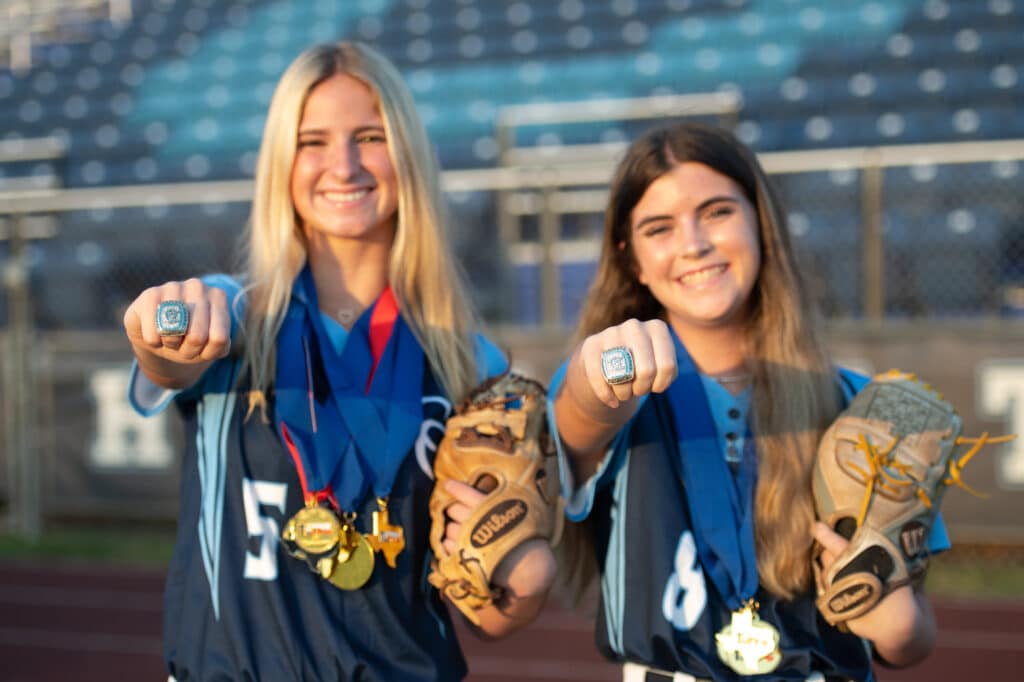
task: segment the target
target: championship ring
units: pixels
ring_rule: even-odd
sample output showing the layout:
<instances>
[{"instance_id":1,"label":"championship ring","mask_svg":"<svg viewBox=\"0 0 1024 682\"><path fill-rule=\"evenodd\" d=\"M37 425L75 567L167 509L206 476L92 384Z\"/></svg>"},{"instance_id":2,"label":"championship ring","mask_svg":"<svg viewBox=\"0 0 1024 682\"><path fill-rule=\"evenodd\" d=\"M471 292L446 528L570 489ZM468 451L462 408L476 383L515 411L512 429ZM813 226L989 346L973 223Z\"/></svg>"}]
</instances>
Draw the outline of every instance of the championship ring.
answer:
<instances>
[{"instance_id":1,"label":"championship ring","mask_svg":"<svg viewBox=\"0 0 1024 682\"><path fill-rule=\"evenodd\" d=\"M189 321L188 309L181 300L163 301L157 306L155 323L158 335L170 337L184 336L187 332Z\"/></svg>"},{"instance_id":2,"label":"championship ring","mask_svg":"<svg viewBox=\"0 0 1024 682\"><path fill-rule=\"evenodd\" d=\"M630 383L635 379L635 369L633 356L629 348L621 345L601 352L601 371L606 382L611 385Z\"/></svg>"}]
</instances>

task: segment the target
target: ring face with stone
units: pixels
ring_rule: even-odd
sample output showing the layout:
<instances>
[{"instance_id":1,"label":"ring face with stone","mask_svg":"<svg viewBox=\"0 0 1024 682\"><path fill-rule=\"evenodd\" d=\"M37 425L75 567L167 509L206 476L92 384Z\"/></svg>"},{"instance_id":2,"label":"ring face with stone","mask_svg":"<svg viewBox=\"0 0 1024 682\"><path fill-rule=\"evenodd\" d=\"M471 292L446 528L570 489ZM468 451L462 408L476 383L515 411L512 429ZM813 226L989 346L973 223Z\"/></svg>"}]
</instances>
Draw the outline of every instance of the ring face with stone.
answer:
<instances>
[{"instance_id":1,"label":"ring face with stone","mask_svg":"<svg viewBox=\"0 0 1024 682\"><path fill-rule=\"evenodd\" d=\"M633 357L631 351L622 345L604 351L601 356L601 368L605 381L612 385L628 383L633 381L635 377L635 370Z\"/></svg>"},{"instance_id":2,"label":"ring face with stone","mask_svg":"<svg viewBox=\"0 0 1024 682\"><path fill-rule=\"evenodd\" d=\"M159 336L184 336L187 331L189 321L188 310L185 304L179 300L161 302L158 306L156 312L156 328Z\"/></svg>"}]
</instances>

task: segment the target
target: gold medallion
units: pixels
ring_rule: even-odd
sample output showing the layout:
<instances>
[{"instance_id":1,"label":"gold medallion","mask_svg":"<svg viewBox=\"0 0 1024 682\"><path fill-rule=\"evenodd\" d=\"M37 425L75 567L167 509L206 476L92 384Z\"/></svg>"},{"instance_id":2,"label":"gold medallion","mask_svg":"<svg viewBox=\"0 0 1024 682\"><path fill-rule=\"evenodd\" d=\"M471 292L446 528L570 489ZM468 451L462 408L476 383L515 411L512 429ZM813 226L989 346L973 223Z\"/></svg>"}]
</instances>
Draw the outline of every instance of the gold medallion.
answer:
<instances>
[{"instance_id":1,"label":"gold medallion","mask_svg":"<svg viewBox=\"0 0 1024 682\"><path fill-rule=\"evenodd\" d=\"M341 561L336 561L328 581L343 590L355 590L361 588L369 579L372 575L375 561L373 549L366 537L353 530L358 539L354 546L349 551L347 560Z\"/></svg>"},{"instance_id":2,"label":"gold medallion","mask_svg":"<svg viewBox=\"0 0 1024 682\"><path fill-rule=\"evenodd\" d=\"M366 538L374 550L382 553L388 566L396 568L398 555L405 547L404 531L401 526L391 524L388 513L387 498L377 497L379 510L372 513L373 534Z\"/></svg>"},{"instance_id":3,"label":"gold medallion","mask_svg":"<svg viewBox=\"0 0 1024 682\"><path fill-rule=\"evenodd\" d=\"M315 556L324 554L331 551L339 542L340 522L334 512L314 502L301 509L288 521L282 535L285 540L293 542L296 546L307 554Z\"/></svg>"},{"instance_id":4,"label":"gold medallion","mask_svg":"<svg viewBox=\"0 0 1024 682\"><path fill-rule=\"evenodd\" d=\"M732 613L731 622L720 630L716 635L717 652L720 660L733 670L742 675L764 674L774 671L781 662L782 656L778 645L780 638L779 632L773 625L761 620L757 614L758 603L751 598L739 609Z\"/></svg>"}]
</instances>

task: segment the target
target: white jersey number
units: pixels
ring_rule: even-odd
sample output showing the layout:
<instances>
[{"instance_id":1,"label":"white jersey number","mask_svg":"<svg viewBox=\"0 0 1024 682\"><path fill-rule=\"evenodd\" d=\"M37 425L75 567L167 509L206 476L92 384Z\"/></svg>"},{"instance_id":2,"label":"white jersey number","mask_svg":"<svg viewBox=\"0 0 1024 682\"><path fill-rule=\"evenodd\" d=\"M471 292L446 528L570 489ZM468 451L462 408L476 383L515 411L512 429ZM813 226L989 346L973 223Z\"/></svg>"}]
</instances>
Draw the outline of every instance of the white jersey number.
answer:
<instances>
[{"instance_id":1,"label":"white jersey number","mask_svg":"<svg viewBox=\"0 0 1024 682\"><path fill-rule=\"evenodd\" d=\"M682 533L677 546L674 562L675 571L669 576L664 593L663 602L663 615L677 630L688 631L697 623L706 606L707 594L703 573L698 564L695 542L692 533L687 530Z\"/></svg>"},{"instance_id":2,"label":"white jersey number","mask_svg":"<svg viewBox=\"0 0 1024 682\"><path fill-rule=\"evenodd\" d=\"M258 554L246 553L244 577L248 579L271 581L277 579L277 549L279 534L279 524L274 518L261 514L260 507L264 505L275 507L283 514L285 507L287 485L283 483L243 479L242 484L243 500L248 536L260 538L260 550Z\"/></svg>"}]
</instances>

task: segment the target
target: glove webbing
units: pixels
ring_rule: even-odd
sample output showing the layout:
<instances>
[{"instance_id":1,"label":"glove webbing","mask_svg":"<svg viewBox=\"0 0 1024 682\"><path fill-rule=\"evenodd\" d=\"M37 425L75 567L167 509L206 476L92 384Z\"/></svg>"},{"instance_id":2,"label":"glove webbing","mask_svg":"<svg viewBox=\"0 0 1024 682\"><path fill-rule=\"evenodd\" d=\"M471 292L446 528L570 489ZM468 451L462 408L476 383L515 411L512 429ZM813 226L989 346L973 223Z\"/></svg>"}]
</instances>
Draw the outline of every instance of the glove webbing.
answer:
<instances>
[{"instance_id":1,"label":"glove webbing","mask_svg":"<svg viewBox=\"0 0 1024 682\"><path fill-rule=\"evenodd\" d=\"M926 507L932 508L932 501L927 492L911 474L909 466L897 460L892 453L901 438L896 436L885 448L879 449L869 442L866 435L859 433L857 446L863 451L869 468L869 472L854 463L850 463L850 468L856 471L861 477L860 482L865 485L865 492L857 518L857 527L863 525L876 485L882 489L887 487L891 490L909 486L916 486L916 495ZM950 459L946 477L943 481L944 485L957 485L976 497L986 498L986 495L975 490L963 481L961 474L967 463L987 444L1008 442L1017 436L1013 435L990 438L987 432L983 432L979 438L958 437L955 441L956 445L971 443L973 447L959 457Z\"/></svg>"}]
</instances>

